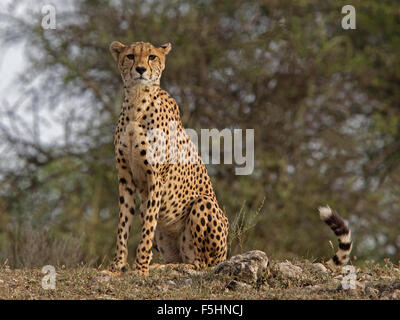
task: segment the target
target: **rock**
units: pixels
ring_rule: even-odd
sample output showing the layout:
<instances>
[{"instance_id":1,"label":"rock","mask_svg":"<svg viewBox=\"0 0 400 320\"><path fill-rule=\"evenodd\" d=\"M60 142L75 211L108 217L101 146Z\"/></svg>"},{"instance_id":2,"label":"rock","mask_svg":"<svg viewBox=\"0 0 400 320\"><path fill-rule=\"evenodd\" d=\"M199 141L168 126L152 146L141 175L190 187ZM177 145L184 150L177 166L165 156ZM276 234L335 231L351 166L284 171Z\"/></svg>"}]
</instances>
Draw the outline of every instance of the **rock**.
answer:
<instances>
[{"instance_id":1,"label":"rock","mask_svg":"<svg viewBox=\"0 0 400 320\"><path fill-rule=\"evenodd\" d=\"M391 296L391 291L389 290L384 290L381 294L381 295L380 299L383 300L389 300Z\"/></svg>"},{"instance_id":2,"label":"rock","mask_svg":"<svg viewBox=\"0 0 400 320\"><path fill-rule=\"evenodd\" d=\"M173 286L176 286L176 283L174 281L168 280L167 282L166 280L166 284Z\"/></svg>"},{"instance_id":3,"label":"rock","mask_svg":"<svg viewBox=\"0 0 400 320\"><path fill-rule=\"evenodd\" d=\"M193 283L192 279L186 279L185 281L184 279L184 284L187 285L191 285Z\"/></svg>"},{"instance_id":4,"label":"rock","mask_svg":"<svg viewBox=\"0 0 400 320\"><path fill-rule=\"evenodd\" d=\"M321 263L313 263L312 265L313 269L319 272L327 274L328 273L328 269Z\"/></svg>"},{"instance_id":5,"label":"rock","mask_svg":"<svg viewBox=\"0 0 400 320\"><path fill-rule=\"evenodd\" d=\"M159 286L158 284L156 287L156 289L159 291L163 291L163 292L167 291L167 288Z\"/></svg>"},{"instance_id":6,"label":"rock","mask_svg":"<svg viewBox=\"0 0 400 320\"><path fill-rule=\"evenodd\" d=\"M108 282L113 278L115 278L115 274L114 274L111 272L106 270L102 270L94 279L94 281L99 282Z\"/></svg>"},{"instance_id":7,"label":"rock","mask_svg":"<svg viewBox=\"0 0 400 320\"><path fill-rule=\"evenodd\" d=\"M359 290L365 290L365 283L359 281L355 281L356 288L354 289Z\"/></svg>"},{"instance_id":8,"label":"rock","mask_svg":"<svg viewBox=\"0 0 400 320\"><path fill-rule=\"evenodd\" d=\"M9 284L10 287L14 288L18 286L17 281L17 280L13 278L13 280L12 278Z\"/></svg>"},{"instance_id":9,"label":"rock","mask_svg":"<svg viewBox=\"0 0 400 320\"><path fill-rule=\"evenodd\" d=\"M321 286L319 285L309 285L305 287L305 289L311 292L315 292L321 290Z\"/></svg>"},{"instance_id":10,"label":"rock","mask_svg":"<svg viewBox=\"0 0 400 320\"><path fill-rule=\"evenodd\" d=\"M292 264L288 261L280 263L278 263L279 271L284 275L290 278L297 278L301 276L303 272L303 270L299 267Z\"/></svg>"},{"instance_id":11,"label":"rock","mask_svg":"<svg viewBox=\"0 0 400 320\"><path fill-rule=\"evenodd\" d=\"M239 289L246 288L250 287L250 285L246 283L234 280L230 282L229 282L226 288L230 290L235 290Z\"/></svg>"},{"instance_id":12,"label":"rock","mask_svg":"<svg viewBox=\"0 0 400 320\"><path fill-rule=\"evenodd\" d=\"M400 300L400 290L398 289L397 289L393 292L392 297L392 299L399 300Z\"/></svg>"},{"instance_id":13,"label":"rock","mask_svg":"<svg viewBox=\"0 0 400 320\"><path fill-rule=\"evenodd\" d=\"M368 281L372 280L372 276L368 274L364 274L360 276L360 279Z\"/></svg>"},{"instance_id":14,"label":"rock","mask_svg":"<svg viewBox=\"0 0 400 320\"><path fill-rule=\"evenodd\" d=\"M164 290L165 288L159 285L156 285L156 289L159 291L166 291Z\"/></svg>"},{"instance_id":15,"label":"rock","mask_svg":"<svg viewBox=\"0 0 400 320\"><path fill-rule=\"evenodd\" d=\"M247 282L253 282L257 280L267 269L268 265L268 259L265 253L259 250L254 250L238 255L234 256L230 259L221 263L215 267L214 272L218 274L226 274L232 276L234 276L236 280Z\"/></svg>"},{"instance_id":16,"label":"rock","mask_svg":"<svg viewBox=\"0 0 400 320\"><path fill-rule=\"evenodd\" d=\"M98 277L97 276L96 281L104 283L105 282L109 282L112 278L112 276L100 276L102 277Z\"/></svg>"},{"instance_id":17,"label":"rock","mask_svg":"<svg viewBox=\"0 0 400 320\"><path fill-rule=\"evenodd\" d=\"M377 297L379 294L379 290L373 287L367 287L365 291L366 293L367 294L372 297Z\"/></svg>"},{"instance_id":18,"label":"rock","mask_svg":"<svg viewBox=\"0 0 400 320\"><path fill-rule=\"evenodd\" d=\"M204 272L202 271L194 270L192 269L189 269L185 270L186 273L192 276L199 276L204 274Z\"/></svg>"}]
</instances>

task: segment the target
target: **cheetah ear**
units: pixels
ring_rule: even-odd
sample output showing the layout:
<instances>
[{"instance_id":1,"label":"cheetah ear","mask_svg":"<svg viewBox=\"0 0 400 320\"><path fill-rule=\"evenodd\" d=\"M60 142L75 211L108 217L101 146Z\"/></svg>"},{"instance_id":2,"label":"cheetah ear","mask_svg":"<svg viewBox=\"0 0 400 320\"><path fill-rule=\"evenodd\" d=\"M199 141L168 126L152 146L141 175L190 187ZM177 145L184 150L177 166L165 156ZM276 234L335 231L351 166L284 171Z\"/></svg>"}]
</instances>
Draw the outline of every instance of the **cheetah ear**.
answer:
<instances>
[{"instance_id":1,"label":"cheetah ear","mask_svg":"<svg viewBox=\"0 0 400 320\"><path fill-rule=\"evenodd\" d=\"M123 44L117 41L115 41L111 43L109 48L112 55L117 62L118 62L119 56L122 51L126 46Z\"/></svg>"},{"instance_id":2,"label":"cheetah ear","mask_svg":"<svg viewBox=\"0 0 400 320\"><path fill-rule=\"evenodd\" d=\"M161 44L160 49L162 49L163 53L166 55L171 51L172 47L171 43L167 43L162 45Z\"/></svg>"}]
</instances>

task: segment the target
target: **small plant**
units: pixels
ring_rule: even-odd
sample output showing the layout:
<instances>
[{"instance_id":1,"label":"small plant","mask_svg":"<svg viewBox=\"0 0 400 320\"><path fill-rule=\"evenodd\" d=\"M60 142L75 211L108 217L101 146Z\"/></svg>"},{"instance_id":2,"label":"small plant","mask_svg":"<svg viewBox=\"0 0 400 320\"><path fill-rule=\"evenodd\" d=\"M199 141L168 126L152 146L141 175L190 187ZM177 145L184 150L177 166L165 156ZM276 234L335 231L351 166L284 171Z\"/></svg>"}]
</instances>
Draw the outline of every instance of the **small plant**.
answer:
<instances>
[{"instance_id":1,"label":"small plant","mask_svg":"<svg viewBox=\"0 0 400 320\"><path fill-rule=\"evenodd\" d=\"M259 216L264 205L265 197L264 198L259 206L255 211L247 211L245 206L247 202L244 202L238 214L235 218L230 227L229 233L228 242L229 253L231 254L233 250L232 249L232 245L236 242L239 248L239 252L243 253L244 244L247 238L248 232L257 224Z\"/></svg>"}]
</instances>

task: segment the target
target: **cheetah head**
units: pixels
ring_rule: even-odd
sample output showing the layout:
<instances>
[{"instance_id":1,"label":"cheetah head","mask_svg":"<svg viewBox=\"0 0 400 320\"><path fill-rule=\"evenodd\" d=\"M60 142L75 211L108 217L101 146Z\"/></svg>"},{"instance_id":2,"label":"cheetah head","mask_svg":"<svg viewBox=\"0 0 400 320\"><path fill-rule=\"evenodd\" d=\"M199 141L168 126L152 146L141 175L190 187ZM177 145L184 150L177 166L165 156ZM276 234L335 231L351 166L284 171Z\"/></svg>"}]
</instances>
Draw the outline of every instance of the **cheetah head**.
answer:
<instances>
[{"instance_id":1,"label":"cheetah head","mask_svg":"<svg viewBox=\"0 0 400 320\"><path fill-rule=\"evenodd\" d=\"M123 81L126 86L134 86L138 84L151 85L159 85L162 72L165 67L165 58L171 49L171 45L170 42L159 47L156 47L149 43L141 42L135 42L128 46L127 46L117 41L113 41L110 46L110 50L112 55L117 62Z\"/></svg>"}]
</instances>

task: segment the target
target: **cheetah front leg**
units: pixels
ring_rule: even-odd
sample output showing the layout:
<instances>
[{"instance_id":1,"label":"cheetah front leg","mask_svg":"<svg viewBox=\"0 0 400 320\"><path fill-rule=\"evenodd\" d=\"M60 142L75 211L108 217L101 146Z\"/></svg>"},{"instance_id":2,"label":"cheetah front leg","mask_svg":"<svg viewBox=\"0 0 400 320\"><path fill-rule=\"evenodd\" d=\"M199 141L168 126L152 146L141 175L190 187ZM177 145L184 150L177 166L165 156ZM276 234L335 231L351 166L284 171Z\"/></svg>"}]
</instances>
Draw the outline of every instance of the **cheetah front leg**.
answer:
<instances>
[{"instance_id":1,"label":"cheetah front leg","mask_svg":"<svg viewBox=\"0 0 400 320\"><path fill-rule=\"evenodd\" d=\"M127 267L128 247L128 241L131 224L135 211L135 196L136 188L133 182L129 164L125 156L126 154L122 144L118 148L117 162L119 189L119 220L116 251L114 259L109 269L113 272L118 271L126 271Z\"/></svg>"},{"instance_id":2,"label":"cheetah front leg","mask_svg":"<svg viewBox=\"0 0 400 320\"><path fill-rule=\"evenodd\" d=\"M138 246L136 256L134 270L146 275L148 274L149 266L152 256L152 249L155 232L159 215L159 211L161 203L161 181L159 178L157 173L153 173L148 178L148 195L147 200L144 204L145 207L143 213L142 221L141 240Z\"/></svg>"},{"instance_id":3,"label":"cheetah front leg","mask_svg":"<svg viewBox=\"0 0 400 320\"><path fill-rule=\"evenodd\" d=\"M135 210L135 200L134 202L135 190L133 183L128 183L127 176L119 178L119 219L117 239L117 244L115 256L113 262L110 267L110 271L126 271L127 267L128 245L128 241L131 224Z\"/></svg>"}]
</instances>

